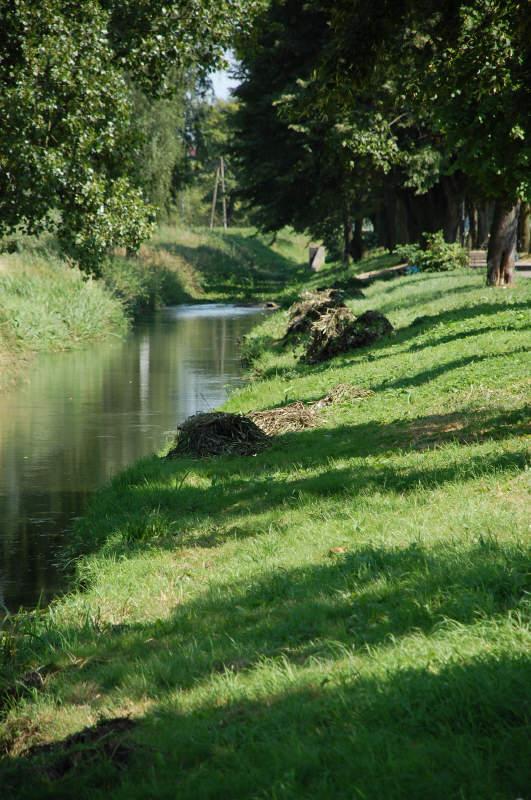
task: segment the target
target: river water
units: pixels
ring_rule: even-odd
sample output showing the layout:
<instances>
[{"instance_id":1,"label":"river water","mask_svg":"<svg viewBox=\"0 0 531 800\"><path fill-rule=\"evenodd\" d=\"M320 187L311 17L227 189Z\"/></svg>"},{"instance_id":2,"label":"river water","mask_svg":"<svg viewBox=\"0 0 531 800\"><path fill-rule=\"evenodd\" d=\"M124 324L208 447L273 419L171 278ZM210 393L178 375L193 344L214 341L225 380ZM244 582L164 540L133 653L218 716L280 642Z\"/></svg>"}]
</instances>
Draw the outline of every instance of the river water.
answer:
<instances>
[{"instance_id":1,"label":"river water","mask_svg":"<svg viewBox=\"0 0 531 800\"><path fill-rule=\"evenodd\" d=\"M65 588L65 576L56 565L62 546L77 517L81 515L92 492L138 458L160 450L180 422L193 413L213 409L224 401L232 388L241 384L240 340L264 311L215 304L171 307L158 312L140 325L127 339L101 344L86 350L38 357L27 380L19 388L0 396L0 601L11 611L45 602Z\"/></svg>"}]
</instances>

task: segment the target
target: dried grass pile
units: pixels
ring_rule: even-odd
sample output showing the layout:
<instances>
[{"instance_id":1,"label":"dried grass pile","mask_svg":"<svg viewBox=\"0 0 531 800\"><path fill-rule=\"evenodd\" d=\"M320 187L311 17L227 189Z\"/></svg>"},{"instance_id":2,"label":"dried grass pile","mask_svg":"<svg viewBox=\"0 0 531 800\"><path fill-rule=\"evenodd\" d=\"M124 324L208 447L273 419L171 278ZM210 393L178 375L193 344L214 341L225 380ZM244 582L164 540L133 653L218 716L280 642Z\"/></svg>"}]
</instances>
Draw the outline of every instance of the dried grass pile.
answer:
<instances>
[{"instance_id":1,"label":"dried grass pile","mask_svg":"<svg viewBox=\"0 0 531 800\"><path fill-rule=\"evenodd\" d=\"M289 310L289 321L286 333L286 338L297 336L310 331L312 324L328 311L334 308L344 307L343 294L339 290L331 288L325 290L310 292L312 291L305 292L301 295L301 299L292 305Z\"/></svg>"},{"instance_id":2,"label":"dried grass pile","mask_svg":"<svg viewBox=\"0 0 531 800\"><path fill-rule=\"evenodd\" d=\"M260 427L250 418L242 415L222 412L210 412L197 414L188 418L178 429L174 445L165 457L170 459L183 455L191 455L201 457L216 455L236 454L241 455L253 455L266 446L268 442L268 437Z\"/></svg>"},{"instance_id":3,"label":"dried grass pile","mask_svg":"<svg viewBox=\"0 0 531 800\"><path fill-rule=\"evenodd\" d=\"M269 436L302 430L308 428L315 427L317 423L317 416L315 410L315 406L307 405L301 401L297 401L286 406L264 411L255 412L250 415L251 418L261 430Z\"/></svg>"},{"instance_id":4,"label":"dried grass pile","mask_svg":"<svg viewBox=\"0 0 531 800\"><path fill-rule=\"evenodd\" d=\"M341 383L334 386L329 393L316 403L316 407L318 408L334 404L346 403L365 398L375 394L372 390L354 386L351 384Z\"/></svg>"},{"instance_id":5,"label":"dried grass pile","mask_svg":"<svg viewBox=\"0 0 531 800\"><path fill-rule=\"evenodd\" d=\"M313 324L310 333L310 338L303 359L306 363L316 363L327 360L337 355L374 342L391 333L394 329L388 319L378 311L368 311L356 318L346 307L340 307L329 311Z\"/></svg>"}]
</instances>

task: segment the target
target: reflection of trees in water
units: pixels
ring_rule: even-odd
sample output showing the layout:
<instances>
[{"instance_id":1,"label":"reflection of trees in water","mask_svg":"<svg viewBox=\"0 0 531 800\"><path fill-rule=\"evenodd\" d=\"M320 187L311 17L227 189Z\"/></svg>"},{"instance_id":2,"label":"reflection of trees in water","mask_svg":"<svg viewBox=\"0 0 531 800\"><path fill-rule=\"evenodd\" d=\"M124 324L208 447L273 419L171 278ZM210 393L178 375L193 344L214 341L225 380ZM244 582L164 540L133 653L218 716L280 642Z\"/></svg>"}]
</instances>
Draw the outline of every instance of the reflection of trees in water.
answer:
<instances>
[{"instance_id":1,"label":"reflection of trees in water","mask_svg":"<svg viewBox=\"0 0 531 800\"><path fill-rule=\"evenodd\" d=\"M219 405L226 396L226 384L237 383L240 370L238 342L254 322L252 315L233 318L207 316L172 319L163 312L124 342L100 345L85 351L41 358L33 370L30 382L13 393L0 397L0 574L7 582L7 601L10 606L36 599L40 589L54 591L59 579L52 566L53 555L60 547L64 532L83 509L90 491L139 457L161 448L167 433L189 414Z\"/></svg>"}]
</instances>

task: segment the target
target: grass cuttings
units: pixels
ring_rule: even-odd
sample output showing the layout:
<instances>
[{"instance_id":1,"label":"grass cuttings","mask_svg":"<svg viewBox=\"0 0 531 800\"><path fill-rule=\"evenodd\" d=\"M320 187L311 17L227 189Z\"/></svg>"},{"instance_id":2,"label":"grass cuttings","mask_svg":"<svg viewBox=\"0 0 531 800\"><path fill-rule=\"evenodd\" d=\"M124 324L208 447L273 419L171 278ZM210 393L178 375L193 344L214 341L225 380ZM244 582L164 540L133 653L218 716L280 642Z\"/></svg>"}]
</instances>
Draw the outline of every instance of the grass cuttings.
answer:
<instances>
[{"instance_id":1,"label":"grass cuttings","mask_svg":"<svg viewBox=\"0 0 531 800\"><path fill-rule=\"evenodd\" d=\"M317 425L317 417L315 409L312 405L308 405L300 401L297 401L285 406L264 411L254 412L250 414L251 418L261 430L269 436L292 432L314 427Z\"/></svg>"},{"instance_id":2,"label":"grass cuttings","mask_svg":"<svg viewBox=\"0 0 531 800\"><path fill-rule=\"evenodd\" d=\"M282 407L250 413L249 416L268 436L272 436L316 427L319 421L318 410L334 404L347 403L369 397L374 393L370 390L345 383L341 383L333 387L326 395L316 402L305 403L301 401L296 401Z\"/></svg>"},{"instance_id":3,"label":"grass cuttings","mask_svg":"<svg viewBox=\"0 0 531 800\"><path fill-rule=\"evenodd\" d=\"M372 390L346 383L339 383L334 386L323 398L316 403L316 407L320 407L335 404L344 403L348 403L356 400L360 400L375 395Z\"/></svg>"},{"instance_id":4,"label":"grass cuttings","mask_svg":"<svg viewBox=\"0 0 531 800\"><path fill-rule=\"evenodd\" d=\"M98 762L107 761L114 767L124 768L133 752L133 744L126 738L136 724L134 720L126 717L101 720L97 723L67 737L62 741L33 746L25 754L25 758L51 781L58 781L73 772L77 772L81 769L93 769Z\"/></svg>"},{"instance_id":5,"label":"grass cuttings","mask_svg":"<svg viewBox=\"0 0 531 800\"><path fill-rule=\"evenodd\" d=\"M236 454L241 455L253 455L267 445L267 436L251 418L242 415L220 412L207 412L191 416L178 428L175 443L166 456L169 460L183 454L201 457Z\"/></svg>"}]
</instances>

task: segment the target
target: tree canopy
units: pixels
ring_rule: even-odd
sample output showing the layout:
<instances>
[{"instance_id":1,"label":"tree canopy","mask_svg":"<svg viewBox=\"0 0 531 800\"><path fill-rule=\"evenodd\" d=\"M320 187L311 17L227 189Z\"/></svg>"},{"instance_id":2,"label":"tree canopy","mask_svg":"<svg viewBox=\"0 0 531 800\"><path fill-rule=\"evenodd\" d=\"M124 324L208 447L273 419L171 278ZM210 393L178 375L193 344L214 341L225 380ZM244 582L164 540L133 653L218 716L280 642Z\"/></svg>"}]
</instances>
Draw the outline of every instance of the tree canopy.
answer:
<instances>
[{"instance_id":1,"label":"tree canopy","mask_svg":"<svg viewBox=\"0 0 531 800\"><path fill-rule=\"evenodd\" d=\"M18 228L32 233L55 228L68 252L93 270L109 247L120 245L135 248L148 235L153 213L135 176L134 162L143 143L134 119L134 90L153 96L167 95L172 91L171 76L198 64L205 73L221 56L233 31L249 19L254 2L187 0L172 2L153 0L44 0L37 4L30 0L0 0L0 112L2 131L0 138L0 234Z\"/></svg>"},{"instance_id":2,"label":"tree canopy","mask_svg":"<svg viewBox=\"0 0 531 800\"><path fill-rule=\"evenodd\" d=\"M316 231L324 221L370 218L382 245L418 240L422 233L442 229L449 242L462 234L463 219L485 214L490 201L491 232L489 257L492 283L508 281L514 257L515 225L520 201L531 196L530 144L530 16L528 3L521 0L454 0L444 6L428 0L383 1L376 6L366 0L310 0L273 0L257 20L253 35L240 46L242 84L238 92L241 102L237 144L248 199L258 208L257 220L267 228L289 219L300 227ZM472 236L479 239L477 224Z\"/></svg>"}]
</instances>

